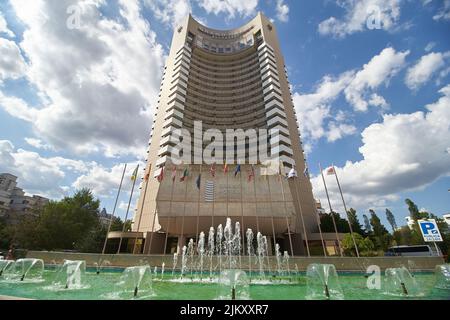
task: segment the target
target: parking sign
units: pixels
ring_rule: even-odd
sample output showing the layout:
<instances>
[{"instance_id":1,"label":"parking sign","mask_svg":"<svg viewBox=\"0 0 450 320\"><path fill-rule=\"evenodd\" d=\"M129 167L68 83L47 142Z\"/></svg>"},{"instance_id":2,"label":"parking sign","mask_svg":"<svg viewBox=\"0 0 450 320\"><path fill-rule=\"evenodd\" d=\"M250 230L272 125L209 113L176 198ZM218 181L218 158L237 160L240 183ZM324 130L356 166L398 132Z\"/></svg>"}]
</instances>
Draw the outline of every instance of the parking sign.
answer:
<instances>
[{"instance_id":1,"label":"parking sign","mask_svg":"<svg viewBox=\"0 0 450 320\"><path fill-rule=\"evenodd\" d=\"M436 221L433 219L429 219L427 220L418 220L418 223L425 242L442 242L443 240L437 225Z\"/></svg>"}]
</instances>

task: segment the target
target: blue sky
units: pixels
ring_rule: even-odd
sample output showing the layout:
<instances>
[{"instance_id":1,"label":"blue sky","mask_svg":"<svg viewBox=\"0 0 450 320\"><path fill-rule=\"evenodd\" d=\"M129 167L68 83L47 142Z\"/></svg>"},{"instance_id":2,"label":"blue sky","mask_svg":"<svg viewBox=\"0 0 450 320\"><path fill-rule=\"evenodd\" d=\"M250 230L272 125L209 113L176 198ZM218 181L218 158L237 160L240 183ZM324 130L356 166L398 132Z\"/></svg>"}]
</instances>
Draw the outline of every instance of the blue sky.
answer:
<instances>
[{"instance_id":1,"label":"blue sky","mask_svg":"<svg viewBox=\"0 0 450 320\"><path fill-rule=\"evenodd\" d=\"M410 197L421 207L439 215L450 212L450 42L450 1L432 0L413 1L403 0L323 1L249 0L244 2L232 0L155 0L111 1L89 0L39 1L13 0L0 2L0 171L19 175L19 184L28 192L59 198L81 187L91 187L107 209L111 211L123 163L129 163L128 176L136 165L143 162L165 58L168 53L173 29L188 12L211 28L228 29L247 23L259 10L271 18L276 26L289 75L315 194L325 204L324 192L319 175L318 162L324 167L335 163L349 205L356 208L361 216L373 207L385 222L384 209L391 208L400 223L407 214L403 199ZM335 182L328 176L334 207L341 208ZM67 19L79 9L80 19L78 28L68 28ZM119 214L123 216L128 195L123 193ZM125 191L129 191L131 182L127 178Z\"/></svg>"}]
</instances>

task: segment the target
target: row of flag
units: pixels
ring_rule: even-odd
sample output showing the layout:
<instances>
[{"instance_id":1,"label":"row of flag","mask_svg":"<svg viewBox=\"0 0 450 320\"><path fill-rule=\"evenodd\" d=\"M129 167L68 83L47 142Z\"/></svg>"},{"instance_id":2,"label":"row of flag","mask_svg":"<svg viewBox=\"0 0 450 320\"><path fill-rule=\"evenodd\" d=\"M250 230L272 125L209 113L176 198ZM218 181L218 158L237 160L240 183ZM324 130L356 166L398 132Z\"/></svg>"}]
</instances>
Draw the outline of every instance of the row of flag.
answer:
<instances>
[{"instance_id":1,"label":"row of flag","mask_svg":"<svg viewBox=\"0 0 450 320\"><path fill-rule=\"evenodd\" d=\"M248 182L251 182L256 176L253 164L248 172ZM184 182L189 175L189 171L188 168L185 168L182 175L179 180L180 182ZM159 174L156 178L161 183L164 179L165 171L165 167L162 167ZM295 168L291 168L286 178L292 178L297 177L297 174ZM172 169L171 178L174 183L176 181L177 173L177 168L175 165ZM216 176L216 166L214 163L210 168L210 173L213 178L217 177ZM327 175L335 175L335 171L334 166L332 166L326 169ZM130 180L135 181L137 178L139 166L137 166L132 175ZM238 164L234 172L235 177L242 172L240 163ZM304 172L304 176L309 179L310 178L309 171L308 167L306 165ZM282 162L280 162L280 166L278 174L281 175L284 170L284 166ZM200 173L196 181L198 188L200 188L201 179L201 175ZM228 173L228 164L225 163L223 170L224 174ZM151 168L149 168L149 172L146 174L144 179L147 181L149 180Z\"/></svg>"}]
</instances>

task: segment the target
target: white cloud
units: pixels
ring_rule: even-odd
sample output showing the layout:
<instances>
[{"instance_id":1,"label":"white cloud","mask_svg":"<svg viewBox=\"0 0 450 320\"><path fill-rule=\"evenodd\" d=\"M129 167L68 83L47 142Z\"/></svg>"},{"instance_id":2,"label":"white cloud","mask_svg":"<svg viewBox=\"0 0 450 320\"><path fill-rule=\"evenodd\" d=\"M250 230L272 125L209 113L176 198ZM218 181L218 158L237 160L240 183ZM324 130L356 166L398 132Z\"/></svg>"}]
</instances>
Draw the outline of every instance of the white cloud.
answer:
<instances>
[{"instance_id":1,"label":"white cloud","mask_svg":"<svg viewBox=\"0 0 450 320\"><path fill-rule=\"evenodd\" d=\"M109 156L120 154L143 154L146 146L151 125L152 108L157 100L165 54L149 24L141 16L140 6L137 0L130 1L120 0L120 19L109 19L100 13L100 7L104 1L85 0L43 1L11 0L11 5L26 27L20 47L29 59L28 79L38 90L39 95L45 98L43 105L38 109L32 111L33 117L28 115L22 118L32 122L37 136L58 149L69 149L79 153L92 152L101 152ZM66 27L67 7L75 4L82 8L80 28L71 30ZM10 113L11 109L2 105Z\"/></svg>"},{"instance_id":2,"label":"white cloud","mask_svg":"<svg viewBox=\"0 0 450 320\"><path fill-rule=\"evenodd\" d=\"M0 37L0 86L3 80L10 79L17 79L25 75L26 68L27 66L24 60L20 51L15 42ZM1 24L1 18L0 21Z\"/></svg>"},{"instance_id":3,"label":"white cloud","mask_svg":"<svg viewBox=\"0 0 450 320\"><path fill-rule=\"evenodd\" d=\"M423 189L441 177L450 176L450 84L439 91L443 96L437 101L426 106L427 111L408 114L385 115L382 122L370 125L362 133L363 146L359 149L363 160L354 162L349 161L341 168L336 168L349 206L353 206L364 209L398 199L398 193L413 190ZM333 177L329 177L329 191L336 207L340 207L339 192ZM317 176L312 181L316 197L326 199L321 177Z\"/></svg>"},{"instance_id":4,"label":"white cloud","mask_svg":"<svg viewBox=\"0 0 450 320\"><path fill-rule=\"evenodd\" d=\"M7 112L14 117L27 121L32 122L36 121L39 111L37 109L29 107L27 103L21 99L15 97L5 96L0 90L0 106Z\"/></svg>"},{"instance_id":5,"label":"white cloud","mask_svg":"<svg viewBox=\"0 0 450 320\"><path fill-rule=\"evenodd\" d=\"M352 104L356 111L366 111L369 105L380 106L385 106L386 102L381 101L380 96L371 96L368 102L364 96L366 92L377 88L382 84L388 84L390 79L398 73L404 66L406 57L409 53L409 51L401 52L397 52L392 48L390 47L385 49L378 55L373 57L370 62L364 65L362 69L358 72L356 74L349 85L345 90L345 95L348 102Z\"/></svg>"},{"instance_id":6,"label":"white cloud","mask_svg":"<svg viewBox=\"0 0 450 320\"><path fill-rule=\"evenodd\" d=\"M228 15L228 18L233 18L237 15L244 17L247 17L256 14L256 8L258 4L258 0L248 0L244 1L240 0L199 0L198 4L208 13L213 13L216 15L223 13Z\"/></svg>"},{"instance_id":7,"label":"white cloud","mask_svg":"<svg viewBox=\"0 0 450 320\"><path fill-rule=\"evenodd\" d=\"M49 145L44 143L42 140L34 138L29 138L27 137L23 139L31 146L37 149L48 150L53 150L52 146Z\"/></svg>"},{"instance_id":8,"label":"white cloud","mask_svg":"<svg viewBox=\"0 0 450 320\"><path fill-rule=\"evenodd\" d=\"M14 33L9 29L6 21L1 11L0 12L0 34L3 33L8 36L12 38L15 37Z\"/></svg>"},{"instance_id":9,"label":"white cloud","mask_svg":"<svg viewBox=\"0 0 450 320\"><path fill-rule=\"evenodd\" d=\"M285 0L276 0L276 16L279 21L283 22L287 22L289 19L289 10L290 12L289 6L283 1Z\"/></svg>"},{"instance_id":10,"label":"white cloud","mask_svg":"<svg viewBox=\"0 0 450 320\"><path fill-rule=\"evenodd\" d=\"M321 22L318 28L319 33L323 35L332 35L336 37L342 38L348 35L356 32L360 32L366 29L368 20L379 19L381 28L385 30L390 30L394 28L400 17L400 6L401 0L341 0L336 3L346 11L344 18L340 20L334 17L331 17Z\"/></svg>"},{"instance_id":11,"label":"white cloud","mask_svg":"<svg viewBox=\"0 0 450 320\"><path fill-rule=\"evenodd\" d=\"M28 151L21 149L16 150L14 146L10 141L4 140L0 140L0 171L11 173L19 177L18 181L20 187L24 189L27 193L34 194L38 194L53 198L61 197L65 192L60 186L66 176L67 171L75 173L82 173L88 171L88 165L81 161L69 159L61 157L42 157L37 153Z\"/></svg>"},{"instance_id":12,"label":"white cloud","mask_svg":"<svg viewBox=\"0 0 450 320\"><path fill-rule=\"evenodd\" d=\"M339 95L350 82L354 74L353 72L347 72L342 74L336 79L329 76L325 76L314 92L307 94L294 93L293 98L300 127L304 142L308 148L312 147L307 145L327 135L326 129L324 128L326 119L332 118L330 105Z\"/></svg>"},{"instance_id":13,"label":"white cloud","mask_svg":"<svg viewBox=\"0 0 450 320\"><path fill-rule=\"evenodd\" d=\"M73 187L78 189L83 188L88 188L92 190L94 194L105 197L111 197L116 195L120 182L123 173L124 165L120 164L114 166L110 169L98 164L95 164L90 167L89 171L77 178L72 185ZM132 185L131 177L136 167L137 163L127 164L127 169L125 175L122 190L127 191L131 189ZM138 191L140 180L143 171L140 170L136 184L135 191ZM141 169L143 168L143 164L141 163Z\"/></svg>"},{"instance_id":14,"label":"white cloud","mask_svg":"<svg viewBox=\"0 0 450 320\"><path fill-rule=\"evenodd\" d=\"M432 52L426 55L422 56L418 62L413 66L408 69L405 80L406 85L412 90L416 90L431 79L434 74L446 65L446 59L450 57L450 51L445 53L438 53ZM445 76L445 73L440 76Z\"/></svg>"},{"instance_id":15,"label":"white cloud","mask_svg":"<svg viewBox=\"0 0 450 320\"><path fill-rule=\"evenodd\" d=\"M189 0L144 0L144 4L148 7L153 11L156 18L165 24L174 27L178 25L182 20L192 12L192 8L191 4Z\"/></svg>"},{"instance_id":16,"label":"white cloud","mask_svg":"<svg viewBox=\"0 0 450 320\"><path fill-rule=\"evenodd\" d=\"M392 48L386 48L380 54L375 56L359 70L353 70L345 72L337 77L333 77L328 75L323 78L313 93L301 94L297 92L293 94L293 98L305 146L305 150L311 150L311 143L325 136L329 142L333 142L346 136L351 135L356 133L356 127L346 122L347 120L343 112L338 110L334 115L331 111L331 104L342 94L353 107L357 111L367 111L369 106L379 107L384 110L388 108L389 105L383 97L374 92L380 85L384 84L388 85L390 79L398 73L405 63L405 58L409 52L397 52Z\"/></svg>"},{"instance_id":17,"label":"white cloud","mask_svg":"<svg viewBox=\"0 0 450 320\"><path fill-rule=\"evenodd\" d=\"M437 21L442 20L450 20L450 0L445 0L442 7L441 8L438 13L434 16L433 15L433 19Z\"/></svg>"}]
</instances>

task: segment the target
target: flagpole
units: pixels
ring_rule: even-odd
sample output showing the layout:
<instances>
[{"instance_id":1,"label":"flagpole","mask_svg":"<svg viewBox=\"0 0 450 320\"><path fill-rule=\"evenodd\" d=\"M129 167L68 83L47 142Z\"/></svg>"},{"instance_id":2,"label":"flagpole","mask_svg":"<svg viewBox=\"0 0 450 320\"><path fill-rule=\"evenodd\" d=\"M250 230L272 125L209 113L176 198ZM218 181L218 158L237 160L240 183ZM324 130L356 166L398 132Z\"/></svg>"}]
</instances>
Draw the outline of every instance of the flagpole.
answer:
<instances>
[{"instance_id":1,"label":"flagpole","mask_svg":"<svg viewBox=\"0 0 450 320\"><path fill-rule=\"evenodd\" d=\"M300 216L302 224L303 230L305 237L306 246L308 257L310 257L310 251L309 247L308 238L304 221L303 212L301 203L300 199L300 195L298 185L297 183L298 175L296 180L295 178L293 182L296 190L296 191L298 203L300 211ZM297 219L298 221L298 216Z\"/></svg>"},{"instance_id":2,"label":"flagpole","mask_svg":"<svg viewBox=\"0 0 450 320\"><path fill-rule=\"evenodd\" d=\"M334 226L336 237L336 241L338 242L338 246L340 253L341 258L343 256L343 252L341 246L340 239L339 241L337 226L334 217L333 211L330 200L328 190L322 168L319 162L319 167L324 185L325 190L330 210L330 214L332 218L332 221Z\"/></svg>"},{"instance_id":3,"label":"flagpole","mask_svg":"<svg viewBox=\"0 0 450 320\"><path fill-rule=\"evenodd\" d=\"M187 183L186 179L189 178L186 176L183 181L185 183L185 187L184 204L182 220L182 223L181 236L179 237L183 238L184 236L184 231L185 217L186 207L187 189ZM181 249L182 249L185 244L182 244ZM184 177L184 173L183 171L183 175ZM187 170L186 167L185 170ZM185 240L184 243L186 242Z\"/></svg>"},{"instance_id":4,"label":"flagpole","mask_svg":"<svg viewBox=\"0 0 450 320\"><path fill-rule=\"evenodd\" d=\"M345 212L351 235L356 252L358 259L359 257L359 252L354 236L352 228L350 221L348 217L348 213L346 204L344 198L343 193L341 188L336 170L333 163L332 168L333 166L333 171L335 176L338 187L340 192L341 198L343 202Z\"/></svg>"},{"instance_id":5,"label":"flagpole","mask_svg":"<svg viewBox=\"0 0 450 320\"><path fill-rule=\"evenodd\" d=\"M174 172L173 172L175 168L175 170L175 178L172 177L172 182L171 194L171 198L169 212L168 225L166 234L164 250L164 254L166 254L167 244L169 232L170 227L170 223L171 219L170 215L172 215L173 200L174 186L175 181L176 177L176 168L175 166L172 170L172 175L173 177Z\"/></svg>"},{"instance_id":6,"label":"flagpole","mask_svg":"<svg viewBox=\"0 0 450 320\"><path fill-rule=\"evenodd\" d=\"M202 164L200 164L199 176L198 179L199 179L198 190L199 194L198 195L198 209L197 214L196 233L196 246L198 250L199 229L199 225L200 209L201 188L201 180L202 168Z\"/></svg>"},{"instance_id":7,"label":"flagpole","mask_svg":"<svg viewBox=\"0 0 450 320\"><path fill-rule=\"evenodd\" d=\"M239 254L239 259L240 269L242 269L241 257L245 252L245 242L244 223L243 203L243 192L242 175L242 171L241 169L239 180L240 178L240 183L241 203L241 236L242 246L241 251L242 249L242 255L240 251Z\"/></svg>"},{"instance_id":8,"label":"flagpole","mask_svg":"<svg viewBox=\"0 0 450 320\"><path fill-rule=\"evenodd\" d=\"M126 224L128 217L130 207L134 191L135 185L137 178L137 173L139 169L139 165L138 163L136 170L136 175L134 179L133 178L133 183L131 192L129 200L126 214L122 231L122 233L120 236L119 246L118 249L117 254L119 254L123 238L123 234L125 231Z\"/></svg>"},{"instance_id":9,"label":"flagpole","mask_svg":"<svg viewBox=\"0 0 450 320\"><path fill-rule=\"evenodd\" d=\"M290 245L291 252L291 256L294 256L293 250L293 246L291 234L288 216L287 218L288 213L285 196L283 184L283 180L281 178L280 181L281 189L282 193L282 196L284 204L286 221L288 234Z\"/></svg>"},{"instance_id":10,"label":"flagpole","mask_svg":"<svg viewBox=\"0 0 450 320\"><path fill-rule=\"evenodd\" d=\"M152 167L151 164L149 168L149 172L146 173L144 178L145 184L144 195L142 198L141 212L139 215L139 220L138 225L135 231L138 232L141 225L142 218L142 214L144 210L145 199L147 196L147 192L148 182L150 178L150 175L152 171ZM134 240L134 245L133 254L136 250L136 246L137 240L138 237L136 233L136 237Z\"/></svg>"},{"instance_id":11,"label":"flagpole","mask_svg":"<svg viewBox=\"0 0 450 320\"><path fill-rule=\"evenodd\" d=\"M272 235L273 239L273 250L275 250L276 244L276 238L274 226L273 220L273 216L271 216ZM271 181L267 180L268 189L269 193L269 195L272 195L270 187L270 182ZM269 200L270 202L270 207L272 211L272 198L271 196Z\"/></svg>"},{"instance_id":12,"label":"flagpole","mask_svg":"<svg viewBox=\"0 0 450 320\"><path fill-rule=\"evenodd\" d=\"M324 255L324 257L327 257L326 243L325 243L322 232L321 227L321 225L317 209L315 206L316 221L318 226L318 228L322 244ZM306 162L305 164L305 177L308 181L311 187L312 187L309 174L309 172Z\"/></svg>"},{"instance_id":13,"label":"flagpole","mask_svg":"<svg viewBox=\"0 0 450 320\"><path fill-rule=\"evenodd\" d=\"M102 255L105 254L106 247L109 233L112 225L113 220L117 206L118 200L120 195L123 182L125 173L127 168L127 164L125 164L124 167L123 173L121 179L118 190L114 206L110 221L108 227L108 229L107 234L105 239L103 248L102 253Z\"/></svg>"}]
</instances>

